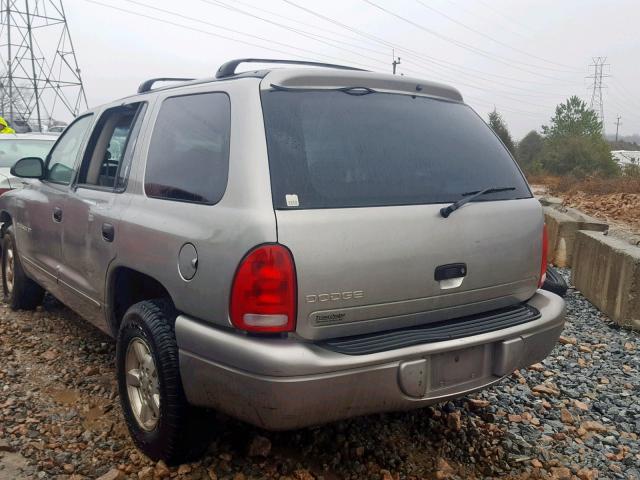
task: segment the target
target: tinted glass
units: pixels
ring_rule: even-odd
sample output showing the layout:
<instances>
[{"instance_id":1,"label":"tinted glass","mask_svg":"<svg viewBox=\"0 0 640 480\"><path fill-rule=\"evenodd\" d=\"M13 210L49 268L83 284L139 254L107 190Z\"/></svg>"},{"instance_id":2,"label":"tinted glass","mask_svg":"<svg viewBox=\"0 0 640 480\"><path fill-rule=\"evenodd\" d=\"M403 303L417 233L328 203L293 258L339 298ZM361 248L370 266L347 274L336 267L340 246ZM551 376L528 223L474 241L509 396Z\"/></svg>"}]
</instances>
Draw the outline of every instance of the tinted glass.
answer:
<instances>
[{"instance_id":1,"label":"tinted glass","mask_svg":"<svg viewBox=\"0 0 640 480\"><path fill-rule=\"evenodd\" d=\"M341 92L295 92L267 91L262 95L274 204L276 208L321 208L440 203L457 201L463 193L494 187L515 187L516 190L485 195L481 200L492 200L530 197L529 189L510 155L486 124L467 105L408 95L374 93L356 96Z\"/></svg>"},{"instance_id":2,"label":"tinted glass","mask_svg":"<svg viewBox=\"0 0 640 480\"><path fill-rule=\"evenodd\" d=\"M9 139L4 139L0 140L0 167L12 167L19 159L27 157L37 157L44 160L55 142L56 138L51 139L35 140Z\"/></svg>"},{"instance_id":3,"label":"tinted glass","mask_svg":"<svg viewBox=\"0 0 640 480\"><path fill-rule=\"evenodd\" d=\"M67 128L50 154L47 166L47 179L53 182L67 184L71 182L75 173L75 168L76 159L88 129L90 127L92 116L88 115L79 119Z\"/></svg>"},{"instance_id":4,"label":"tinted glass","mask_svg":"<svg viewBox=\"0 0 640 480\"><path fill-rule=\"evenodd\" d=\"M230 103L226 94L218 93L208 93L170 98L164 101L155 124L148 155L145 179L145 190L148 196L167 199L212 204L217 203L222 197L227 185L230 127Z\"/></svg>"}]
</instances>

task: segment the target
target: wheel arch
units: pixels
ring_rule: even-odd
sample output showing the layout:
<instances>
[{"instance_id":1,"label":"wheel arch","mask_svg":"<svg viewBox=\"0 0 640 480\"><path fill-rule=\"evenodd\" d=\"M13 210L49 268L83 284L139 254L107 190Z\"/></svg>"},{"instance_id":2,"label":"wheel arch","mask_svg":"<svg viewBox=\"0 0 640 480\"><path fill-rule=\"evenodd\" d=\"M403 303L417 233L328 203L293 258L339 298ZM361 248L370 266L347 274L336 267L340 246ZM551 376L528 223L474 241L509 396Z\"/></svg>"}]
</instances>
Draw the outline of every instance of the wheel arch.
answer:
<instances>
[{"instance_id":1,"label":"wheel arch","mask_svg":"<svg viewBox=\"0 0 640 480\"><path fill-rule=\"evenodd\" d=\"M141 301L161 298L165 298L175 304L168 289L158 280L152 276L139 270L125 266L119 265L111 269L108 276L106 284L107 290L107 319L113 336L116 337L121 322L124 315L130 306Z\"/></svg>"}]
</instances>

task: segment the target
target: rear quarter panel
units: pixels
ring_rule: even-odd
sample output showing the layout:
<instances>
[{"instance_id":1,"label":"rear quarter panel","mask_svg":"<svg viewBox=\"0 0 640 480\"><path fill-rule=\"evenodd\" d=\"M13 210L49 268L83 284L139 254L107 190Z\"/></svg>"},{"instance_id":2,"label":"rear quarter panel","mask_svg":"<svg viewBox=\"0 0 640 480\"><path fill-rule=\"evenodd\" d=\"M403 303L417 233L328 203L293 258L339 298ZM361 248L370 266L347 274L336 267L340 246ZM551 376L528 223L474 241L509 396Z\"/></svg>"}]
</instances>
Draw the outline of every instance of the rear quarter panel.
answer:
<instances>
[{"instance_id":1,"label":"rear quarter panel","mask_svg":"<svg viewBox=\"0 0 640 480\"><path fill-rule=\"evenodd\" d=\"M275 217L272 205L266 146L257 79L249 78L161 92L150 110L150 125L142 134L127 188L130 203L123 215L117 234L121 243L117 257L110 267L110 273L120 266L133 268L154 278L165 286L180 311L208 322L226 326L230 325L228 310L230 287L238 264L248 250L258 244L277 241ZM231 102L231 132L228 186L221 201L214 206L165 200L147 197L144 192L145 161L154 124L163 100L172 96L211 92L227 92ZM198 269L192 280L184 280L178 271L178 257L181 247L187 243L194 244L198 254Z\"/></svg>"}]
</instances>

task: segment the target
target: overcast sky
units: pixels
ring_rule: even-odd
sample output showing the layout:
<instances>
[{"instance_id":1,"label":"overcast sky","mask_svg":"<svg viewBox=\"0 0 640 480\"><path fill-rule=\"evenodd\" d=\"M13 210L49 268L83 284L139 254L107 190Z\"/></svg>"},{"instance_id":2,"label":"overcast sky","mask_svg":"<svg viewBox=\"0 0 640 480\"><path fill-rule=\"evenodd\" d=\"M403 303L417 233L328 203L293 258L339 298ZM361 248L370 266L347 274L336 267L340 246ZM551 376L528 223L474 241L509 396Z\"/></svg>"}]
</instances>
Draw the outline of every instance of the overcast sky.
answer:
<instances>
[{"instance_id":1,"label":"overcast sky","mask_svg":"<svg viewBox=\"0 0 640 480\"><path fill-rule=\"evenodd\" d=\"M460 89L466 101L484 116L495 107L504 117L516 139L548 122L556 105L574 93L591 102L589 67L594 56L606 56L609 66L605 70L604 111L606 132L615 132L615 117L622 116L621 134L640 133L640 0L555 0L271 0L63 0L90 106L131 94L144 79L162 76L210 77L224 60L241 57L301 58L354 65L373 70L391 72L392 50L402 59L397 72L450 84Z\"/></svg>"}]
</instances>

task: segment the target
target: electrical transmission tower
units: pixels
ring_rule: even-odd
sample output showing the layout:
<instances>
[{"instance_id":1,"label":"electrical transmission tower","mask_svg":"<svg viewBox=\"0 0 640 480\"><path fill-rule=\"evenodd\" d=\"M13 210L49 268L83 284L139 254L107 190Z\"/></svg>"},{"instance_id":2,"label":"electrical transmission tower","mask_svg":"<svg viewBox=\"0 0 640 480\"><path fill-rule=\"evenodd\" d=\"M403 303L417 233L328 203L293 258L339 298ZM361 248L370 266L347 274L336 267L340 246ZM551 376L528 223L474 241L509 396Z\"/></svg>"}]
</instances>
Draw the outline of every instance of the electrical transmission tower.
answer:
<instances>
[{"instance_id":1,"label":"electrical transmission tower","mask_svg":"<svg viewBox=\"0 0 640 480\"><path fill-rule=\"evenodd\" d=\"M607 58L607 57L593 57L593 61L594 63L589 66L594 68L594 73L586 78L594 79L590 87L592 93L591 97L590 108L595 111L604 129L604 108L602 92L603 84L603 79L609 76L608 74L604 74L604 68L610 65L605 63Z\"/></svg>"},{"instance_id":2,"label":"electrical transmission tower","mask_svg":"<svg viewBox=\"0 0 640 480\"><path fill-rule=\"evenodd\" d=\"M0 25L0 112L12 124L25 121L34 129L41 131L44 125L49 125L55 120L70 120L87 107L87 101L63 6L61 0L1 0Z\"/></svg>"}]
</instances>

